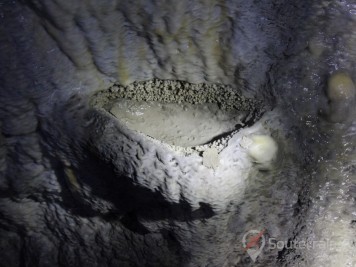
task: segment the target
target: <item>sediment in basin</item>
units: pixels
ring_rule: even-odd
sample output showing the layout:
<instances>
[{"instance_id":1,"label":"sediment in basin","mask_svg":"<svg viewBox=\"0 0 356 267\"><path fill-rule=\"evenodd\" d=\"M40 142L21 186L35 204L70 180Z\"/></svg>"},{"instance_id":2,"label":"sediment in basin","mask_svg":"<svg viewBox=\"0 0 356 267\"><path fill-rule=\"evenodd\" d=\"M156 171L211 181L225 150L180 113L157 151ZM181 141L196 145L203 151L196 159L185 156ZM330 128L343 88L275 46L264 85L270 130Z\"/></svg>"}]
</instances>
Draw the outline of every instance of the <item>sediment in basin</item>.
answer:
<instances>
[{"instance_id":1,"label":"sediment in basin","mask_svg":"<svg viewBox=\"0 0 356 267\"><path fill-rule=\"evenodd\" d=\"M140 132L169 144L186 147L195 146L207 143L217 137L230 132L244 125L242 122L249 112L243 112L225 111L220 109L217 104L213 103L198 104L180 103L147 102L124 99L120 99L112 103L109 111L129 128Z\"/></svg>"},{"instance_id":2,"label":"sediment in basin","mask_svg":"<svg viewBox=\"0 0 356 267\"><path fill-rule=\"evenodd\" d=\"M192 84L180 81L171 81L153 80L144 82L137 82L125 87L116 84L108 90L100 92L95 96L94 106L100 106L129 128L171 145L186 147L192 147L202 145L252 123L262 114L256 110L261 110L260 103L256 100L244 98L234 90L228 86L213 84Z\"/></svg>"}]
</instances>

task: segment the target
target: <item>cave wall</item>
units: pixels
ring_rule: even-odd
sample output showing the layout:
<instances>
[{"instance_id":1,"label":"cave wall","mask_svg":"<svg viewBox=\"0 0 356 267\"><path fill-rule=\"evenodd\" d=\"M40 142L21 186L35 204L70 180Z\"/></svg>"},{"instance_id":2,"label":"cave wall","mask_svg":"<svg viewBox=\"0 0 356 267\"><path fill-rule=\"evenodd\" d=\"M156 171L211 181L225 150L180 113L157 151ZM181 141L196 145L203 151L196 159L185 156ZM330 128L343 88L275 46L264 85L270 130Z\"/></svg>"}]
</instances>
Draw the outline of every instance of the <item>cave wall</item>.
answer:
<instances>
[{"instance_id":1,"label":"cave wall","mask_svg":"<svg viewBox=\"0 0 356 267\"><path fill-rule=\"evenodd\" d=\"M308 205L308 191L305 187L305 179L297 180L293 183L277 182L272 185L273 196L261 206L256 195L267 184L250 185L246 201L251 201L255 210L246 212L247 206L234 204L219 215L208 204L194 209L187 203L183 202L173 205L145 188L132 188L130 180L122 180L121 199L111 195L109 200L115 203L113 211L101 212L109 207L101 199L75 191L81 178L87 179L99 188L108 188L118 176L110 152L104 158L96 144L114 138L113 128L106 128L105 120L97 123L88 104L89 97L95 92L109 88L114 83L124 85L153 78L179 80L195 83L220 83L229 85L246 96L278 103L282 110L270 116L275 122L265 119L271 128L286 128L281 135L290 136L285 141L295 153L293 160L298 168L302 169L305 162L318 162L310 140L319 134L315 128L307 128L310 116L317 118L316 100L322 99L324 78L338 61L337 68L354 69L352 60L344 59L346 49L332 57L332 51L342 48L331 41L338 23L324 24L311 29L311 23L331 13L331 21L336 21L353 8L346 4L340 8L333 0L321 5L305 1L121 1L80 1L62 2L54 1L4 1L0 6L0 42L1 46L0 85L0 117L1 121L0 152L0 208L1 264L8 266L220 266L248 266L251 262L242 258L232 245L240 243L239 236L249 224L247 219L254 214L273 234L288 239L306 230L300 229L295 225L303 225L303 211ZM325 36L314 29L331 25L326 40L327 64L319 64L322 60L310 57L308 41ZM258 264L269 266L292 264L297 258L274 251ZM284 170L279 177L298 175ZM149 211L137 210L140 205L144 207L153 205ZM307 229L313 229L313 224L307 224ZM144 227L142 218L149 221ZM125 190L131 190L134 194L126 194ZM304 256L314 258L312 253Z\"/></svg>"}]
</instances>

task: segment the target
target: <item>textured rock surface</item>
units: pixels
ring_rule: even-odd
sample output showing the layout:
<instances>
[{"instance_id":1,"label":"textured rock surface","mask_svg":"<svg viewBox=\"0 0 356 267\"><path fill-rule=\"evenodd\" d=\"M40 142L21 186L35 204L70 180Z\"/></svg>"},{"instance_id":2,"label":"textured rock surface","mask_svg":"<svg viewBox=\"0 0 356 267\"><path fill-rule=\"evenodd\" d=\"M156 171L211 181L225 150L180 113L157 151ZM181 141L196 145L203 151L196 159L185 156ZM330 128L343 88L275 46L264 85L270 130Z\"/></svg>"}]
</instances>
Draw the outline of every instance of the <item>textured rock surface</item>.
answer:
<instances>
[{"instance_id":1,"label":"textured rock surface","mask_svg":"<svg viewBox=\"0 0 356 267\"><path fill-rule=\"evenodd\" d=\"M356 45L354 4L350 1L213 1L60 1L26 1L4 1L0 5L0 129L0 266L252 266L241 245L242 234L251 229L267 229L268 236L281 240L294 240L335 238L339 245L334 250L265 250L254 266L356 266L354 258L355 186L354 124L328 124L319 115L319 109L328 105L325 93L328 77L337 70L346 70L354 81ZM219 164L214 168L204 165L203 155L212 147L208 145L194 149L172 147L119 126L117 121L103 110L93 108L88 102L96 92L154 78L210 84L224 84L247 98L252 98L276 109L265 113L261 120L226 139L217 140L212 146L219 151ZM269 172L261 172L251 161L241 143L242 138L253 134L271 135L279 147L276 163Z\"/></svg>"}]
</instances>

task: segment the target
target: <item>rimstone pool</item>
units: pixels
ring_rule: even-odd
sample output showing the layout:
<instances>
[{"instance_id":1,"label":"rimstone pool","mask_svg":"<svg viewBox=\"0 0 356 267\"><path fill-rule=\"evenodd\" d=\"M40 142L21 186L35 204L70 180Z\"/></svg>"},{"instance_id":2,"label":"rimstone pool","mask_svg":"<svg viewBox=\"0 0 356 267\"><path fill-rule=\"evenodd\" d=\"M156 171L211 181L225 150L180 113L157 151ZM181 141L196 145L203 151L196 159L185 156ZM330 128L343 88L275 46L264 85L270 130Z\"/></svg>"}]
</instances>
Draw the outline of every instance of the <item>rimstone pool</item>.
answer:
<instances>
[{"instance_id":1,"label":"rimstone pool","mask_svg":"<svg viewBox=\"0 0 356 267\"><path fill-rule=\"evenodd\" d=\"M147 82L135 83L126 87L114 86L108 91L101 92L93 99L96 103L118 119L122 124L131 129L171 145L185 147L193 147L206 144L227 136L237 130L256 121L262 112L262 104L255 100L244 98L231 88L221 85L192 84L180 81L167 81L155 80Z\"/></svg>"}]
</instances>

